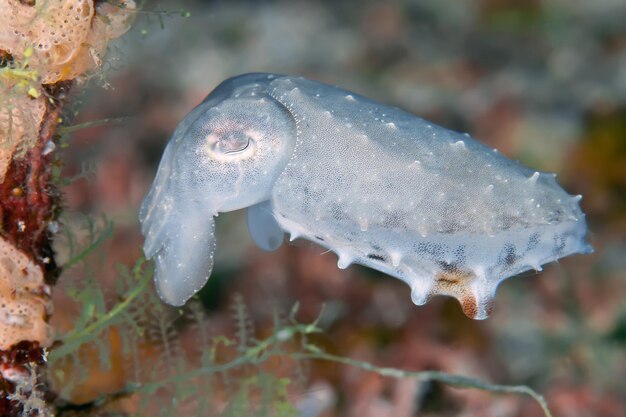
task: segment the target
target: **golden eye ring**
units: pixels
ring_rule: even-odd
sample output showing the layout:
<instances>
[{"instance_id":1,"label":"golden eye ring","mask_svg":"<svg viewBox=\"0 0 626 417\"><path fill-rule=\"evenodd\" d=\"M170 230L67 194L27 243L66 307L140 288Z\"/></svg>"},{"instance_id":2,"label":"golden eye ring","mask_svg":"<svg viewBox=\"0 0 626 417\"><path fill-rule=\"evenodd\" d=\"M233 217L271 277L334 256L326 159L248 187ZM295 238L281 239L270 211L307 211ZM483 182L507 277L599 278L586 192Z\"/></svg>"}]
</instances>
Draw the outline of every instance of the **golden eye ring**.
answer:
<instances>
[{"instance_id":1,"label":"golden eye ring","mask_svg":"<svg viewBox=\"0 0 626 417\"><path fill-rule=\"evenodd\" d=\"M247 159L251 157L256 153L257 145L254 135L247 131L239 132L238 136L232 132L218 132L212 133L207 136L207 140L206 153L211 159L219 161L226 161L230 162L234 161Z\"/></svg>"}]
</instances>

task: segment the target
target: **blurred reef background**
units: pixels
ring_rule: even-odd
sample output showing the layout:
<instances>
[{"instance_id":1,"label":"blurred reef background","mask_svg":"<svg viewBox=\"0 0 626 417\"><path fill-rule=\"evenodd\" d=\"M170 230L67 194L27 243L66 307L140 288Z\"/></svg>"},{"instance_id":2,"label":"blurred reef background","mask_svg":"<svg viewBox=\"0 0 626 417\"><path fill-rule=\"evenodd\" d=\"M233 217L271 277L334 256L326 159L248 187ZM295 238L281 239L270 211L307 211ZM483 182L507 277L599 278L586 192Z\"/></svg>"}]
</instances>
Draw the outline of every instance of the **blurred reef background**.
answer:
<instances>
[{"instance_id":1,"label":"blurred reef background","mask_svg":"<svg viewBox=\"0 0 626 417\"><path fill-rule=\"evenodd\" d=\"M338 270L335 256L310 243L297 241L265 254L255 247L247 232L244 212L218 216L218 253L212 278L200 295L213 334L229 333L233 298L240 293L255 328L262 333L271 327L275 308L287 313L299 301L298 320L313 321L323 308L317 342L330 352L383 365L413 370L434 369L505 383L530 385L545 395L556 416L609 417L626 415L626 87L626 2L618 0L584 1L423 0L419 1L195 1L146 2L130 34L115 43L107 70L76 102L74 124L121 118L125 120L74 131L63 153L64 177L81 177L65 186L65 224L105 213L116 225L97 269L74 268L64 275L56 289L53 325L69 330L76 312L64 290L89 273L104 287L114 288L118 263L132 266L141 253L142 238L136 218L140 202L152 182L163 148L178 122L221 81L236 74L257 71L297 74L347 88L378 101L395 105L453 130L464 132L533 168L558 173L558 180L570 194L582 194L595 254L569 257L537 274L529 272L500 285L492 318L480 322L467 319L454 299L435 298L424 307L413 306L408 288L400 281L361 267ZM480 416L515 417L541 415L538 406L525 397L456 389L404 379L390 379L352 368L314 361L308 368L306 386L289 394L304 416ZM88 379L70 394L76 402L87 402L123 387L130 371L115 360L107 370L87 370ZM180 345L195 344L196 329L180 327Z\"/></svg>"}]
</instances>

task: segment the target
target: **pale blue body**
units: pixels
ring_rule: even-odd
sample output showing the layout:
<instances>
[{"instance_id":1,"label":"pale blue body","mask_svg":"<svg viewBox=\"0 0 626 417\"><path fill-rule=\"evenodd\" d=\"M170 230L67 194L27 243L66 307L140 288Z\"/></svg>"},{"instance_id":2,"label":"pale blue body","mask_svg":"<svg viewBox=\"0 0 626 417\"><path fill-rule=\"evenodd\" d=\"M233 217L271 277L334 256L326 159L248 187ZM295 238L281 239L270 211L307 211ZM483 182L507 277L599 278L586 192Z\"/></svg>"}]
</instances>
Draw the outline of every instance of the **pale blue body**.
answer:
<instances>
[{"instance_id":1,"label":"pale blue body","mask_svg":"<svg viewBox=\"0 0 626 417\"><path fill-rule=\"evenodd\" d=\"M265 250L277 249L285 233L310 240L337 253L342 269L355 262L404 280L411 288L413 302L423 304L433 294L451 295L461 300L465 313L474 318L486 318L497 285L505 278L573 253L586 253L592 249L584 242L587 227L576 197L570 196L558 186L553 175L530 170L462 134L447 130L399 109L374 102L349 91L299 77L265 74L249 74L226 80L181 122L167 147L154 184L141 209L142 230L146 236L145 256L156 259L156 285L164 301L180 306L204 285L210 274L215 241L213 215L250 206L247 218L253 239Z\"/></svg>"}]
</instances>

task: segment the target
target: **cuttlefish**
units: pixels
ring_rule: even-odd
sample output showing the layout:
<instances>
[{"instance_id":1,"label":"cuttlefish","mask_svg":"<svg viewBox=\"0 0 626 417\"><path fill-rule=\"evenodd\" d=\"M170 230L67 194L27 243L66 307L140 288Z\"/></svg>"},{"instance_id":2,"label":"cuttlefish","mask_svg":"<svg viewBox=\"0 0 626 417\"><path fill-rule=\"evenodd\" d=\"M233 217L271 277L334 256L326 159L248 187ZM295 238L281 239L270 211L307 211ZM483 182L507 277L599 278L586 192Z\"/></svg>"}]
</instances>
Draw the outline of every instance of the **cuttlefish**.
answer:
<instances>
[{"instance_id":1,"label":"cuttlefish","mask_svg":"<svg viewBox=\"0 0 626 417\"><path fill-rule=\"evenodd\" d=\"M220 213L246 208L249 229L254 241L264 250L278 249L287 233L291 239L305 238L337 254L339 269L358 263L397 278L410 285L412 301L420 306L436 293L458 298L467 316L481 320L488 316L497 286L501 280L575 253L588 253L593 249L585 242L586 220L579 206L580 196L571 196L556 183L555 175L528 168L465 135L442 127L395 107L381 104L344 89L300 77L254 72L225 80L180 122L165 150L153 185L140 210L145 256L154 259L156 288L164 302L180 306L202 288L211 274L215 245L215 218Z\"/></svg>"}]
</instances>

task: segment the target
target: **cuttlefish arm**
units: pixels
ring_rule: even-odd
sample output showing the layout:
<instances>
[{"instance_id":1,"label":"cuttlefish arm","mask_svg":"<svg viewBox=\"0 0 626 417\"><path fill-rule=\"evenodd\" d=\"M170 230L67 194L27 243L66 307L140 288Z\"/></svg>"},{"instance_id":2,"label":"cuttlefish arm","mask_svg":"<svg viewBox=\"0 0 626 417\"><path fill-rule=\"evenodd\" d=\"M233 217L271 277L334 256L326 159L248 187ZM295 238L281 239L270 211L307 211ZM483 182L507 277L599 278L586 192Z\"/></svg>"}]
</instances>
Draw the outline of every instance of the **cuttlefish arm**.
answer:
<instances>
[{"instance_id":1,"label":"cuttlefish arm","mask_svg":"<svg viewBox=\"0 0 626 417\"><path fill-rule=\"evenodd\" d=\"M211 273L213 267L215 247L216 246L214 217L206 214L199 206L186 206L184 210L176 210L169 215L168 223L164 227L165 231L161 247L154 256L156 266L155 271L155 281L158 293L163 300L172 305L181 306L205 285Z\"/></svg>"},{"instance_id":2,"label":"cuttlefish arm","mask_svg":"<svg viewBox=\"0 0 626 417\"><path fill-rule=\"evenodd\" d=\"M280 247L284 239L284 232L275 219L272 211L272 207L270 201L265 201L252 206L247 209L247 225L252 238L258 247L266 251L274 251Z\"/></svg>"}]
</instances>

